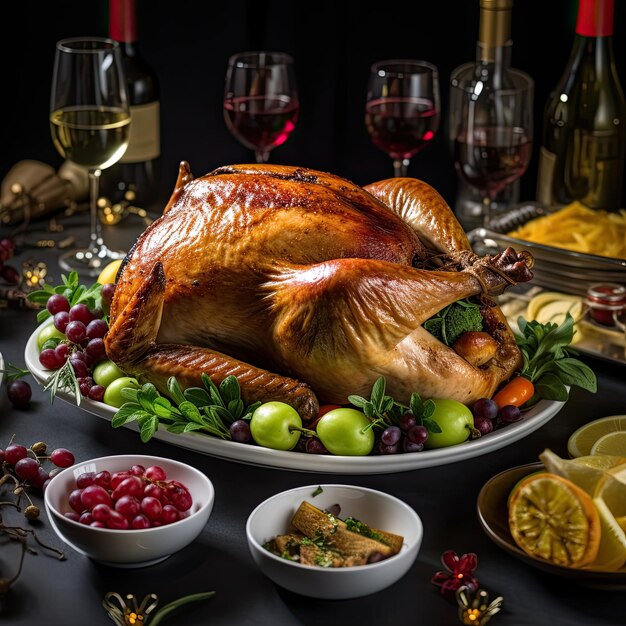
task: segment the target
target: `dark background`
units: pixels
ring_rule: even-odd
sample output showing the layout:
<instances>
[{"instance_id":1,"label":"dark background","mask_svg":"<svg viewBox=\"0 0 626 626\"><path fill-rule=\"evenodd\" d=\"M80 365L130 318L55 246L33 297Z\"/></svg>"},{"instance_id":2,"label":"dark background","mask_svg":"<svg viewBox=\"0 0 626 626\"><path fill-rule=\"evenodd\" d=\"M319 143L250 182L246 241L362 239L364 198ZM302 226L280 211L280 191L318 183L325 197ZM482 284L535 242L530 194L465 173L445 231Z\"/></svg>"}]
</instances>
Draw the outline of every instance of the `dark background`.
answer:
<instances>
[{"instance_id":1,"label":"dark background","mask_svg":"<svg viewBox=\"0 0 626 626\"><path fill-rule=\"evenodd\" d=\"M139 49L160 76L162 121L162 194L165 199L174 185L179 162L186 159L197 177L221 165L253 161L252 155L227 132L222 113L223 83L228 56L246 49L279 49L294 55L302 110L297 128L286 143L271 153L270 162L305 166L332 172L363 185L392 175L391 159L371 144L364 125L364 105L369 67L373 61L389 58L419 58L431 61L439 68L441 83L442 124L433 143L413 160L408 174L431 183L453 205L458 184L448 145L447 126L449 73L457 66L474 59L479 17L479 0L387 2L367 4L354 1L297 2L262 0L220 2L139 0ZM16 161L30 157L58 166L62 161L52 146L48 125L49 95L55 40L68 36L108 34L107 0L59 0L45 3L10 3L13 17L4 16L0 52L4 130L1 146L0 178ZM512 30L513 46L512 65L531 74L535 81L535 139L531 164L521 183L521 200L534 200L543 111L546 98L565 68L574 35L577 0L517 0L513 9ZM615 53L622 84L626 84L624 2L615 0ZM3 13L8 13L8 4L3 2Z\"/></svg>"}]
</instances>

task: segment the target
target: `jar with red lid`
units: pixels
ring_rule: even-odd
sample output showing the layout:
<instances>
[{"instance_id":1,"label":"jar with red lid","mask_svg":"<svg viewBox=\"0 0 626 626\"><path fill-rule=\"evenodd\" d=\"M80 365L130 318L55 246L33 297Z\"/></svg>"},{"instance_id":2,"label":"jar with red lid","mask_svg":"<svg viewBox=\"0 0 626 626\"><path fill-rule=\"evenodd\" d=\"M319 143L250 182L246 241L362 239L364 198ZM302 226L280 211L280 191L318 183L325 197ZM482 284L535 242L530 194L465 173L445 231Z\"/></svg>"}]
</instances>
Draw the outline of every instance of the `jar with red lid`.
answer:
<instances>
[{"instance_id":1,"label":"jar with red lid","mask_svg":"<svg viewBox=\"0 0 626 626\"><path fill-rule=\"evenodd\" d=\"M613 327L617 326L621 328L623 325L619 319L622 314L626 313L626 286L615 283L600 283L589 286L587 292L585 303L589 309L589 316L596 322L605 326Z\"/></svg>"}]
</instances>

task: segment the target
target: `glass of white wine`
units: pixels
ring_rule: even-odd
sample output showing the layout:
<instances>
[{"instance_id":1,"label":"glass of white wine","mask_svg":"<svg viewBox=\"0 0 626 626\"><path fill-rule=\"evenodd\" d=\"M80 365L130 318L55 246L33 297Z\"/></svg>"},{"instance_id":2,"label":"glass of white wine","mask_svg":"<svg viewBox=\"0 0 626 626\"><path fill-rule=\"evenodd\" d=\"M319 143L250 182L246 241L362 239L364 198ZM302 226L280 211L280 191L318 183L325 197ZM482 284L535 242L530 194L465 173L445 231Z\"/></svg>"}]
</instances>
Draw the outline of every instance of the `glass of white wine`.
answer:
<instances>
[{"instance_id":1,"label":"glass of white wine","mask_svg":"<svg viewBox=\"0 0 626 626\"><path fill-rule=\"evenodd\" d=\"M62 255L59 260L60 267L68 271L76 271L79 275L94 277L110 262L123 257L125 252L111 250L104 244L97 212L97 203L99 192L99 178L102 170L116 163L123 156L128 144L130 125L130 113L126 79L123 68L119 43L111 39L98 37L77 37L58 41L56 45L50 104L50 126L53 142L61 156L87 169L89 177L90 238L87 247L72 250Z\"/></svg>"}]
</instances>

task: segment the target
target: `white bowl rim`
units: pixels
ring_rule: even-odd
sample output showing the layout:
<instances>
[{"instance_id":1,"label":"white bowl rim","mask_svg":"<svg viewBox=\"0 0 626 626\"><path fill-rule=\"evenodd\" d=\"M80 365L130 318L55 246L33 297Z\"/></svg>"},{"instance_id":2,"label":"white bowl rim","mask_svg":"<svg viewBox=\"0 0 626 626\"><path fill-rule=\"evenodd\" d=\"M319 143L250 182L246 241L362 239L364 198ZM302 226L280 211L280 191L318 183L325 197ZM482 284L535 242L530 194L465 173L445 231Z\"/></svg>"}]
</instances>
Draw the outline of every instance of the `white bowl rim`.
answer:
<instances>
[{"instance_id":1,"label":"white bowl rim","mask_svg":"<svg viewBox=\"0 0 626 626\"><path fill-rule=\"evenodd\" d=\"M302 571L321 571L332 572L336 575L346 575L350 572L367 571L373 571L378 568L387 566L391 563L409 554L412 548L418 545L423 537L423 524L419 515L414 509L402 500L388 493L370 488L347 484L328 483L324 484L307 485L280 492L266 499L256 506L249 515L246 524L246 535L255 548L276 562L290 566ZM417 539L414 544L390 557L374 563L347 567L323 567L315 565L306 565L280 557L263 547L254 537L251 530L252 521L257 512L275 500L293 493L310 489L315 490L320 488L323 490L327 488L341 488L387 498L407 511L409 516L413 518L416 524L416 533ZM403 545L406 545L406 537Z\"/></svg>"},{"instance_id":2,"label":"white bowl rim","mask_svg":"<svg viewBox=\"0 0 626 626\"><path fill-rule=\"evenodd\" d=\"M155 462L150 464L156 465L158 461L174 464L197 475L205 484L208 490L208 497L202 506L187 517L172 523L145 529L118 529L91 527L67 517L50 503L48 492L50 485L46 489L44 495L44 504L53 514L73 526L83 529L88 528L92 531L107 534L121 535L130 534L135 537L137 532L151 533L173 528L194 518L208 507L213 505L215 494L214 486L208 476L196 468L186 463L164 457L136 454L127 454L123 455L112 455L97 457L76 463L64 469L51 479L54 480L82 465L100 461L133 459L137 465L141 459Z\"/></svg>"}]
</instances>

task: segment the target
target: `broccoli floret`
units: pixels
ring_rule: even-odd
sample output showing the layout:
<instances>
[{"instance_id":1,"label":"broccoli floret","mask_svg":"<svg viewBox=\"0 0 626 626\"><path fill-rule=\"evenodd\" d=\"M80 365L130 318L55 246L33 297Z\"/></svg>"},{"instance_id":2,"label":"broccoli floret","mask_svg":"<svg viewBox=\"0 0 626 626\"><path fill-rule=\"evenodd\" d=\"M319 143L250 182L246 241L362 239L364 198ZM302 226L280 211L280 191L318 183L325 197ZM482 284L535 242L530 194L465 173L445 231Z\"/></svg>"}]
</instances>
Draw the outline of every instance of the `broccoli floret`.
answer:
<instances>
[{"instance_id":1,"label":"broccoli floret","mask_svg":"<svg viewBox=\"0 0 626 626\"><path fill-rule=\"evenodd\" d=\"M451 347L462 333L469 331L482 331L483 327L483 319L479 306L467 300L459 300L443 309L424 323L424 328L445 344Z\"/></svg>"}]
</instances>

